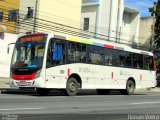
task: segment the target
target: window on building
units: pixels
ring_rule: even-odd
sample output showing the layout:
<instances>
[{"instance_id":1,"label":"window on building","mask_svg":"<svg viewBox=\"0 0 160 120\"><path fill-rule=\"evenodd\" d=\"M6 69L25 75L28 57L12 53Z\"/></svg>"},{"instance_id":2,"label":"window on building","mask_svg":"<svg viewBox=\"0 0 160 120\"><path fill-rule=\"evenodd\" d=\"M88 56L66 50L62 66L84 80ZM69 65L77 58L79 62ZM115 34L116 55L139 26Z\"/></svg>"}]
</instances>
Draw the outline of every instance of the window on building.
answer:
<instances>
[{"instance_id":1,"label":"window on building","mask_svg":"<svg viewBox=\"0 0 160 120\"><path fill-rule=\"evenodd\" d=\"M89 18L84 18L84 23L83 30L89 30Z\"/></svg>"},{"instance_id":2,"label":"window on building","mask_svg":"<svg viewBox=\"0 0 160 120\"><path fill-rule=\"evenodd\" d=\"M30 7L28 7L27 19L28 18L33 18L33 9Z\"/></svg>"},{"instance_id":3,"label":"window on building","mask_svg":"<svg viewBox=\"0 0 160 120\"><path fill-rule=\"evenodd\" d=\"M16 22L17 20L18 14L18 10L10 10L8 15L8 19L9 21L13 21Z\"/></svg>"},{"instance_id":4,"label":"window on building","mask_svg":"<svg viewBox=\"0 0 160 120\"><path fill-rule=\"evenodd\" d=\"M3 19L3 12L0 12L0 21L4 20Z\"/></svg>"}]
</instances>

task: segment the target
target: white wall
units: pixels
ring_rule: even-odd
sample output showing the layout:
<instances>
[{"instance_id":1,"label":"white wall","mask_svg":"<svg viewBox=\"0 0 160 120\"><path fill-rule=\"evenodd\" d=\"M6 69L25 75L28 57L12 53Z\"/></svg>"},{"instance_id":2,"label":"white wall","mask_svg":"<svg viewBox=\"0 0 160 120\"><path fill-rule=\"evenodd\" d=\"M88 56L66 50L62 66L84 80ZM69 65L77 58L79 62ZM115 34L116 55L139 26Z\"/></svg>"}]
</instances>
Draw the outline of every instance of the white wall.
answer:
<instances>
[{"instance_id":1,"label":"white wall","mask_svg":"<svg viewBox=\"0 0 160 120\"><path fill-rule=\"evenodd\" d=\"M139 36L139 41L138 42L142 45L149 48L150 46L150 42L152 34L152 30L151 27L153 23L153 17L142 17L140 21L140 25Z\"/></svg>"},{"instance_id":2,"label":"white wall","mask_svg":"<svg viewBox=\"0 0 160 120\"><path fill-rule=\"evenodd\" d=\"M5 33L4 35L4 39L1 39L0 37L0 50L1 48L0 53L0 77L9 77L10 71L10 64L13 50L14 46L15 45L11 45L10 47L10 51L8 55L7 51L8 45L9 43L13 43L16 42L16 41L18 37L18 35L14 34Z\"/></svg>"},{"instance_id":3,"label":"white wall","mask_svg":"<svg viewBox=\"0 0 160 120\"><path fill-rule=\"evenodd\" d=\"M94 32L95 32L96 27L94 26L96 26L96 22L97 20L96 15L98 11L98 6L97 5L93 5L95 6L83 7L81 17L81 28L83 31L84 19L85 18L89 18L89 31Z\"/></svg>"},{"instance_id":4,"label":"white wall","mask_svg":"<svg viewBox=\"0 0 160 120\"><path fill-rule=\"evenodd\" d=\"M121 34L121 43L131 44L136 43L138 43L139 30L140 14L141 13L133 13L124 11L123 20L123 22Z\"/></svg>"},{"instance_id":5,"label":"white wall","mask_svg":"<svg viewBox=\"0 0 160 120\"><path fill-rule=\"evenodd\" d=\"M116 37L118 37L117 33L121 30L122 24L123 13L124 7L124 0L99 0L97 5L92 6L94 5L89 4L89 0L86 4L85 0L82 7L81 27L82 29L83 27L83 23L84 17L89 17L91 22L90 25L91 28L89 30L95 31L99 34L101 34L102 35L97 35L97 37L103 38L115 41L117 40ZM92 0L90 1L92 4ZM107 36L111 36L110 38ZM92 30L95 29L97 30ZM93 8L94 6L94 10Z\"/></svg>"},{"instance_id":6,"label":"white wall","mask_svg":"<svg viewBox=\"0 0 160 120\"><path fill-rule=\"evenodd\" d=\"M84 17L89 17L91 22L90 25L90 31L95 31L99 34L101 34L105 36L98 35L97 37L108 39L111 41L116 41L122 43L128 44L132 44L133 42L138 43L139 27L140 15L139 11L136 10L131 8L125 7L124 6L124 0L99 0L97 5L94 5L94 7L91 3L95 3L91 1L93 0L88 0L86 4L86 2L84 2L82 7L81 28L83 28L83 21ZM94 23L96 27L92 27L94 26ZM97 29L98 30L93 30L93 29ZM109 36L111 37L106 37Z\"/></svg>"},{"instance_id":7,"label":"white wall","mask_svg":"<svg viewBox=\"0 0 160 120\"><path fill-rule=\"evenodd\" d=\"M27 32L33 32L34 20L33 18L29 19L26 18L27 13L28 11L28 7L30 7L34 10L33 13L34 11L33 16L34 18L35 12L36 0L20 0L20 9L19 7L20 15L20 29L19 27L20 36L23 35Z\"/></svg>"}]
</instances>

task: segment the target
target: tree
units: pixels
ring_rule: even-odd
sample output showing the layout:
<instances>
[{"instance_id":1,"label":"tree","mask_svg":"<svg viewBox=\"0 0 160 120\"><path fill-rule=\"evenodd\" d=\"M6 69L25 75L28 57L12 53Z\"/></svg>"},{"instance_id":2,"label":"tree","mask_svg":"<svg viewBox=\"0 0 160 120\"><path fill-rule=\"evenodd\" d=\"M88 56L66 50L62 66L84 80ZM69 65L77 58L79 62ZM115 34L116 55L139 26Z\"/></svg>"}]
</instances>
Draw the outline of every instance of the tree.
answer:
<instances>
[{"instance_id":1,"label":"tree","mask_svg":"<svg viewBox=\"0 0 160 120\"><path fill-rule=\"evenodd\" d=\"M154 40L150 43L152 44L155 40L156 48L157 49L159 49L160 47L160 36L159 38L160 34L160 0L156 1L158 2L155 2L153 7L151 8L149 8L149 12L151 12L151 14L153 17L154 20L155 18L155 24L153 21L153 27L151 28L155 31L151 34L154 34Z\"/></svg>"}]
</instances>

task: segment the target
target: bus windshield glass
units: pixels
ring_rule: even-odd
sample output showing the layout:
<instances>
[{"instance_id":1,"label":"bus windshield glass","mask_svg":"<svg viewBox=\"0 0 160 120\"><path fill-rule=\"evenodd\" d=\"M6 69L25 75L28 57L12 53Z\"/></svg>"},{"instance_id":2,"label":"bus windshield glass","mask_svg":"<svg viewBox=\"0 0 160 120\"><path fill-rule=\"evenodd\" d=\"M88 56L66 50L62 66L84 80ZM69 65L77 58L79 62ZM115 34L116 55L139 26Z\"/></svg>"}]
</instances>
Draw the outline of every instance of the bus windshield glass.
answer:
<instances>
[{"instance_id":1,"label":"bus windshield glass","mask_svg":"<svg viewBox=\"0 0 160 120\"><path fill-rule=\"evenodd\" d=\"M41 68L42 66L43 59L45 47L46 35L42 34L44 35L35 35L27 36L19 38L15 46L15 47L12 59L11 66L13 68Z\"/></svg>"}]
</instances>

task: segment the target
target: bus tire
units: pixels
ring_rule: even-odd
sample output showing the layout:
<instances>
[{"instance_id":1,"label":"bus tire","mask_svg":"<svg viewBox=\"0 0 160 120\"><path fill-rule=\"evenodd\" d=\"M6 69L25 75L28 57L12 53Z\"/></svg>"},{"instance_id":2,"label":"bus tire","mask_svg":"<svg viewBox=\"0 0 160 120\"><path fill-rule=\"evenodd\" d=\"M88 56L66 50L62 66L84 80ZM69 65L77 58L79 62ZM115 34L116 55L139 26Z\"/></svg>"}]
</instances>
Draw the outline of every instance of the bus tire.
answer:
<instances>
[{"instance_id":1,"label":"bus tire","mask_svg":"<svg viewBox=\"0 0 160 120\"><path fill-rule=\"evenodd\" d=\"M78 83L76 79L72 77L70 78L69 78L67 82L65 91L65 95L70 96L75 96L77 94L78 90Z\"/></svg>"},{"instance_id":2,"label":"bus tire","mask_svg":"<svg viewBox=\"0 0 160 120\"><path fill-rule=\"evenodd\" d=\"M119 91L121 92L121 94L129 95L133 95L135 87L135 83L131 80L128 80L126 85L126 89L124 90Z\"/></svg>"},{"instance_id":3,"label":"bus tire","mask_svg":"<svg viewBox=\"0 0 160 120\"><path fill-rule=\"evenodd\" d=\"M110 90L104 89L97 89L97 93L100 95L105 95L110 93Z\"/></svg>"},{"instance_id":4,"label":"bus tire","mask_svg":"<svg viewBox=\"0 0 160 120\"><path fill-rule=\"evenodd\" d=\"M48 95L48 94L50 90L48 89L42 88L38 88L36 89L39 95L44 96Z\"/></svg>"}]
</instances>

